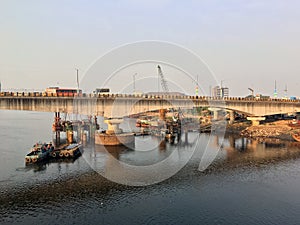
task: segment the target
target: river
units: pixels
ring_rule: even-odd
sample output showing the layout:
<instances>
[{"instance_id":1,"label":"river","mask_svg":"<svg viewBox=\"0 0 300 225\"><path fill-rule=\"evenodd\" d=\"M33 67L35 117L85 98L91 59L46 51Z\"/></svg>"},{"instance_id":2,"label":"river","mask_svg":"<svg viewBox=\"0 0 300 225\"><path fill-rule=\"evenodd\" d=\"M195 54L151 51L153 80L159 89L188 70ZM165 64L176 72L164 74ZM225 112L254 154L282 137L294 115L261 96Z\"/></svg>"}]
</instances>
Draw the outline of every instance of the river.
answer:
<instances>
[{"instance_id":1,"label":"river","mask_svg":"<svg viewBox=\"0 0 300 225\"><path fill-rule=\"evenodd\" d=\"M98 146L86 145L82 156L75 160L60 160L52 161L36 166L25 166L24 157L36 141L48 141L52 139L51 127L54 114L22 111L0 111L0 154L0 224L190 224L300 224L300 146L295 143L273 140L269 142L255 141L232 135L225 135L224 142L219 134L199 134L195 132L189 132L180 143L170 144L150 136L136 137L135 151L122 147L104 149ZM177 169L183 167L173 176L155 184L134 186L119 184L102 177L101 172L116 174L120 177L125 176L118 168L115 160L135 166L151 165L162 161L171 156L175 151L176 155L171 161ZM205 154L213 154L213 162L204 170L199 170L199 164ZM151 176L159 178L168 173L168 168L151 171ZM147 180L148 173L143 177L135 177L139 182ZM191 160L188 156L193 153Z\"/></svg>"}]
</instances>

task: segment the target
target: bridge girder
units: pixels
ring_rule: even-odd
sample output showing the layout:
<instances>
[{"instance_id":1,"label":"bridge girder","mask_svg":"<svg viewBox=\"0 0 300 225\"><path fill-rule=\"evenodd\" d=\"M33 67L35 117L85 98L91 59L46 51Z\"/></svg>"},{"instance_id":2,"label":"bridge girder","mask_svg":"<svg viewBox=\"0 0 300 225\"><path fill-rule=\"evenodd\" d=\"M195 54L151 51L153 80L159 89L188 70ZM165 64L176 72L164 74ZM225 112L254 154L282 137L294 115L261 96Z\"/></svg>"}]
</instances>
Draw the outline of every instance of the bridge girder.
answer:
<instances>
[{"instance_id":1,"label":"bridge girder","mask_svg":"<svg viewBox=\"0 0 300 225\"><path fill-rule=\"evenodd\" d=\"M291 101L287 100L282 101L274 100L269 100L263 101L242 99L240 98L216 99L207 97L183 96L155 96L151 97L119 95L111 95L104 97L94 97L92 96L82 97L18 97L12 96L0 97L0 109L5 110L23 110L49 112L58 112L74 113L79 112L80 114L91 115L99 115L109 117L119 117L150 111L161 109L176 108L211 107L235 111L251 116L262 116L300 112L300 102L295 100Z\"/></svg>"}]
</instances>

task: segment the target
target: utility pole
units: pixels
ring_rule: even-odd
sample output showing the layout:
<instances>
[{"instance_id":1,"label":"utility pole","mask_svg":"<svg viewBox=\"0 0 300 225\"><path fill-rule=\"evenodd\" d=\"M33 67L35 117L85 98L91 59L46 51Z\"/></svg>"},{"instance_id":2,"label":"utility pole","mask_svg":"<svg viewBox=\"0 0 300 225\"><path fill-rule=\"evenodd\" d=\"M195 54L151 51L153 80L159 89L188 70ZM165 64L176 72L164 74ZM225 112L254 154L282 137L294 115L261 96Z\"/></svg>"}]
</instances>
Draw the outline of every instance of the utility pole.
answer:
<instances>
[{"instance_id":1,"label":"utility pole","mask_svg":"<svg viewBox=\"0 0 300 225\"><path fill-rule=\"evenodd\" d=\"M199 93L198 77L198 74L196 80L196 88L195 93L197 97Z\"/></svg>"},{"instance_id":2,"label":"utility pole","mask_svg":"<svg viewBox=\"0 0 300 225\"><path fill-rule=\"evenodd\" d=\"M285 93L285 97L287 100L288 96L288 89L286 84L285 87L285 91L284 89Z\"/></svg>"},{"instance_id":3,"label":"utility pole","mask_svg":"<svg viewBox=\"0 0 300 225\"><path fill-rule=\"evenodd\" d=\"M75 68L77 77L76 76L77 86L77 94L79 94L79 74L78 76L79 72L79 69Z\"/></svg>"},{"instance_id":4,"label":"utility pole","mask_svg":"<svg viewBox=\"0 0 300 225\"><path fill-rule=\"evenodd\" d=\"M158 94L160 91L160 75L158 71ZM159 68L160 68L160 67L159 66Z\"/></svg>"},{"instance_id":5,"label":"utility pole","mask_svg":"<svg viewBox=\"0 0 300 225\"><path fill-rule=\"evenodd\" d=\"M277 98L277 92L276 79L275 81L274 94L274 98Z\"/></svg>"}]
</instances>

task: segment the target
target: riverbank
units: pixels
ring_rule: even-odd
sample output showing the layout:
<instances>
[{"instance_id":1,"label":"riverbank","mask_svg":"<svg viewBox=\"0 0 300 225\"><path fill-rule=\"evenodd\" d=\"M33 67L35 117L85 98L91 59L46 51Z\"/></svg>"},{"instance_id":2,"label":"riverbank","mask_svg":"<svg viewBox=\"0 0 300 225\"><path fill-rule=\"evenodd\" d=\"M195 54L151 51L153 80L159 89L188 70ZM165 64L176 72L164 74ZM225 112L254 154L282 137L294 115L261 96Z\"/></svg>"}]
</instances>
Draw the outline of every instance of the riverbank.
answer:
<instances>
[{"instance_id":1,"label":"riverbank","mask_svg":"<svg viewBox=\"0 0 300 225\"><path fill-rule=\"evenodd\" d=\"M226 132L227 132L231 134L236 134L240 135L242 131L246 129L251 126L251 123L248 121L244 122L237 122L232 124L228 124L226 128Z\"/></svg>"},{"instance_id":2,"label":"riverbank","mask_svg":"<svg viewBox=\"0 0 300 225\"><path fill-rule=\"evenodd\" d=\"M285 140L292 141L294 140L291 135L291 131L294 129L288 125L289 121L285 120L279 120L281 121L269 122L271 123L266 123L256 126L249 126L244 129L240 132L241 135L248 138L273 138Z\"/></svg>"}]
</instances>

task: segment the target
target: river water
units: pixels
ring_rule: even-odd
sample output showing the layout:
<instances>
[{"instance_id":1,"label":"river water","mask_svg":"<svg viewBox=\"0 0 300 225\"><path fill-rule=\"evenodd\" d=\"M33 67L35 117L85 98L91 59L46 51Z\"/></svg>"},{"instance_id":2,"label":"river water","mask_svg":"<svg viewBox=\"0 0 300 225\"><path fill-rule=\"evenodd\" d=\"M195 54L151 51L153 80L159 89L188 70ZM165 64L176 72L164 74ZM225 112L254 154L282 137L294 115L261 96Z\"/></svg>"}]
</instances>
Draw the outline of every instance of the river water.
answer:
<instances>
[{"instance_id":1,"label":"river water","mask_svg":"<svg viewBox=\"0 0 300 225\"><path fill-rule=\"evenodd\" d=\"M295 143L272 140L268 142L250 140L232 135L225 135L224 142L218 134L207 135L190 132L179 143L171 144L150 136L136 137L134 151L126 147L119 147L104 149L98 146L86 146L82 156L75 160L58 160L35 166L25 166L24 157L32 145L38 140L49 141L52 137L51 126L53 119L53 113L22 112L18 111L0 111L0 214L0 224L300 224L300 146ZM171 156L175 152L177 156L171 160L173 164L183 166L175 175L161 182L146 186L133 186L118 184L108 180L98 173L104 172L125 176L113 159L136 166L151 165ZM199 165L205 153L215 155L213 162L203 171ZM152 177L160 177L168 172L168 168L152 171ZM136 178L141 182L145 182L141 176ZM194 153L191 159L187 155Z\"/></svg>"}]
</instances>

